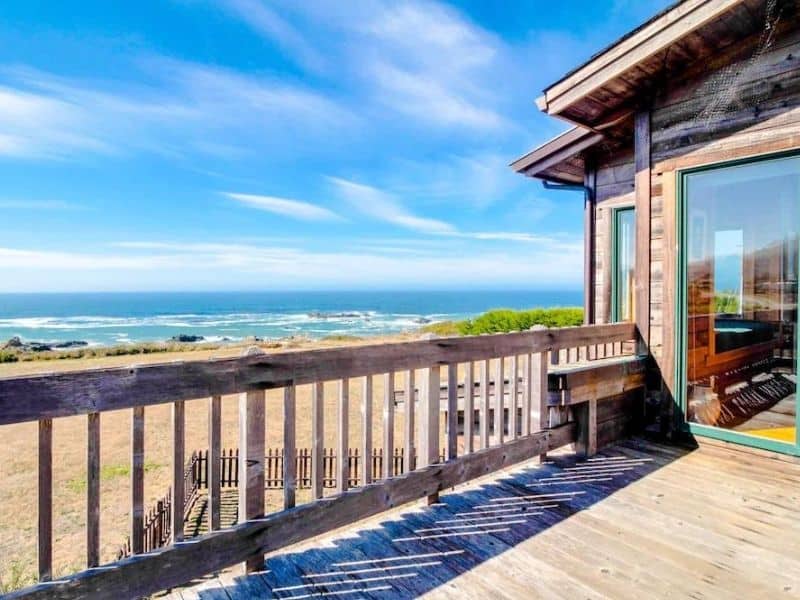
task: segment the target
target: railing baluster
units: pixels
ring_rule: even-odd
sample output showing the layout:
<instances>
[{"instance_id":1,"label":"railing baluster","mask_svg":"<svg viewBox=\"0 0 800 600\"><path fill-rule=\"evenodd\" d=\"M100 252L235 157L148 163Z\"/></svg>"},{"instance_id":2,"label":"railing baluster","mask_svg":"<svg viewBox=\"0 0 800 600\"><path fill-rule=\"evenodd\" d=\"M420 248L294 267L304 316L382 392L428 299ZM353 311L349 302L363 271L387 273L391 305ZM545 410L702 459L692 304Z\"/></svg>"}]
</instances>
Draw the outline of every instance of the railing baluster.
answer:
<instances>
[{"instance_id":1,"label":"railing baluster","mask_svg":"<svg viewBox=\"0 0 800 600\"><path fill-rule=\"evenodd\" d=\"M481 369L481 385L480 408L480 445L481 449L485 449L489 447L489 436L490 428L489 423L490 407L490 403L489 399L490 395L490 368L489 359L481 361L480 365Z\"/></svg>"},{"instance_id":2,"label":"railing baluster","mask_svg":"<svg viewBox=\"0 0 800 600\"><path fill-rule=\"evenodd\" d=\"M209 451L207 455L208 491L209 511L209 531L215 531L221 527L220 512L221 488L221 479L224 475L224 464L231 461L221 462L221 396L212 396L209 400L208 412L209 432Z\"/></svg>"},{"instance_id":3,"label":"railing baluster","mask_svg":"<svg viewBox=\"0 0 800 600\"><path fill-rule=\"evenodd\" d=\"M394 413L395 408L394 395L394 372L389 372L384 375L384 395L383 418L383 437L382 474L384 481L394 476L393 465L394 433L395 422Z\"/></svg>"},{"instance_id":4,"label":"railing baluster","mask_svg":"<svg viewBox=\"0 0 800 600\"><path fill-rule=\"evenodd\" d=\"M530 354L524 354L522 360L522 389L521 430L521 435L524 436L530 435L531 431L531 413L532 407L531 403L533 382L532 372L533 362Z\"/></svg>"},{"instance_id":5,"label":"railing baluster","mask_svg":"<svg viewBox=\"0 0 800 600\"><path fill-rule=\"evenodd\" d=\"M362 432L362 442L361 455L363 464L361 470L362 475L361 480L361 485L366 485L372 482L372 463L371 459L373 442L372 441L372 424L373 380L372 375L367 375L363 379L361 406Z\"/></svg>"},{"instance_id":6,"label":"railing baluster","mask_svg":"<svg viewBox=\"0 0 800 600\"><path fill-rule=\"evenodd\" d=\"M414 470L415 446L415 373L413 369L406 372L405 379L404 402L405 407L404 424L404 472L407 473Z\"/></svg>"},{"instance_id":7,"label":"railing baluster","mask_svg":"<svg viewBox=\"0 0 800 600\"><path fill-rule=\"evenodd\" d=\"M262 517L264 513L265 487L265 390L256 390L240 394L239 402L239 431L240 437L238 458L239 474L238 478L239 490L239 523L251 519ZM263 555L259 554L247 559L244 564L244 572L253 572L263 568Z\"/></svg>"},{"instance_id":8,"label":"railing baluster","mask_svg":"<svg viewBox=\"0 0 800 600\"><path fill-rule=\"evenodd\" d=\"M185 406L184 401L178 401L172 404L173 450L172 462L173 470L172 479L173 499L171 505L172 535L173 543L182 541L184 534L184 499L185 495L184 476L185 433Z\"/></svg>"},{"instance_id":9,"label":"railing baluster","mask_svg":"<svg viewBox=\"0 0 800 600\"><path fill-rule=\"evenodd\" d=\"M144 421L145 411L144 406L137 406L132 409L131 441L131 541L133 554L143 553L144 535L143 525L144 511L143 503L144 499Z\"/></svg>"},{"instance_id":10,"label":"railing baluster","mask_svg":"<svg viewBox=\"0 0 800 600\"><path fill-rule=\"evenodd\" d=\"M39 581L50 581L52 577L52 419L41 419L38 423L38 571Z\"/></svg>"},{"instance_id":11,"label":"railing baluster","mask_svg":"<svg viewBox=\"0 0 800 600\"><path fill-rule=\"evenodd\" d=\"M495 383L494 387L495 391L494 422L495 444L500 445L503 443L505 422L504 416L504 386L504 358L501 356L496 359L495 368Z\"/></svg>"},{"instance_id":12,"label":"railing baluster","mask_svg":"<svg viewBox=\"0 0 800 600\"><path fill-rule=\"evenodd\" d=\"M540 352L531 355L532 368L531 369L532 392L531 399L532 408L535 407L538 413L537 425L536 429L541 431L549 428L548 411L548 369L547 352ZM543 460L547 457L543 453L539 458Z\"/></svg>"},{"instance_id":13,"label":"railing baluster","mask_svg":"<svg viewBox=\"0 0 800 600\"><path fill-rule=\"evenodd\" d=\"M474 384L473 363L469 360L464 366L464 425L463 429L464 453L469 454L474 451L473 441L474 405Z\"/></svg>"},{"instance_id":14,"label":"railing baluster","mask_svg":"<svg viewBox=\"0 0 800 600\"><path fill-rule=\"evenodd\" d=\"M518 359L517 355L510 356L510 373L509 396L509 438L513 440L517 438L518 420Z\"/></svg>"},{"instance_id":15,"label":"railing baluster","mask_svg":"<svg viewBox=\"0 0 800 600\"><path fill-rule=\"evenodd\" d=\"M87 547L87 567L91 568L99 565L100 533L99 529L100 523L100 413L88 413L87 418L87 529L86 533Z\"/></svg>"},{"instance_id":16,"label":"railing baluster","mask_svg":"<svg viewBox=\"0 0 800 600\"><path fill-rule=\"evenodd\" d=\"M423 382L420 401L421 417L419 460L419 467L425 467L439 462L439 447L440 425L439 421L440 403L440 377L439 366L423 369ZM429 504L438 501L438 490L434 490L428 496Z\"/></svg>"},{"instance_id":17,"label":"railing baluster","mask_svg":"<svg viewBox=\"0 0 800 600\"><path fill-rule=\"evenodd\" d=\"M336 488L338 492L345 492L348 488L350 476L349 459L349 388L349 379L346 378L339 381L338 418L338 432L337 469Z\"/></svg>"},{"instance_id":18,"label":"railing baluster","mask_svg":"<svg viewBox=\"0 0 800 600\"><path fill-rule=\"evenodd\" d=\"M451 460L457 457L458 419L458 364L449 364L447 367L447 377L448 381L447 388L447 460Z\"/></svg>"},{"instance_id":19,"label":"railing baluster","mask_svg":"<svg viewBox=\"0 0 800 600\"><path fill-rule=\"evenodd\" d=\"M324 386L322 382L316 382L312 384L312 394L311 398L312 406L312 452L311 461L312 497L317 500L323 496L324 480Z\"/></svg>"},{"instance_id":20,"label":"railing baluster","mask_svg":"<svg viewBox=\"0 0 800 600\"><path fill-rule=\"evenodd\" d=\"M296 501L296 402L294 385L288 385L284 388L283 417L283 437L284 447L283 470L283 487L284 509L295 507Z\"/></svg>"}]
</instances>

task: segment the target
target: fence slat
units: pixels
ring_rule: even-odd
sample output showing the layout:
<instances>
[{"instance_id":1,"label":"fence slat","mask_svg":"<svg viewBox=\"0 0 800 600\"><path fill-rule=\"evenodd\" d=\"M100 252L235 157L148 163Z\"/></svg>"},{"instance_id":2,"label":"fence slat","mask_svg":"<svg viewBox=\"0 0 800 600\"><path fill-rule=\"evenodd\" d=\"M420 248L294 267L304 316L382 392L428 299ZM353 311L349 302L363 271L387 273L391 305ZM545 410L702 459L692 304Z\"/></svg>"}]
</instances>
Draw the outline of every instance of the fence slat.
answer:
<instances>
[{"instance_id":1,"label":"fence slat","mask_svg":"<svg viewBox=\"0 0 800 600\"><path fill-rule=\"evenodd\" d=\"M265 474L264 470L265 454L265 392L261 390L241 393L239 403L239 430L240 434L239 453L239 522L263 516L265 496ZM246 572L252 572L263 568L263 556L259 555L246 559L244 567Z\"/></svg>"},{"instance_id":2,"label":"fence slat","mask_svg":"<svg viewBox=\"0 0 800 600\"><path fill-rule=\"evenodd\" d=\"M87 548L87 568L96 567L99 563L100 531L100 413L90 413L87 417L87 528L86 532Z\"/></svg>"},{"instance_id":3,"label":"fence slat","mask_svg":"<svg viewBox=\"0 0 800 600\"><path fill-rule=\"evenodd\" d=\"M537 413L536 425L536 429L540 431L549 428L549 413L547 397L548 385L548 364L546 352L531 354L532 367L531 371L532 385L532 408L535 408ZM543 460L547 457L544 453L540 458Z\"/></svg>"},{"instance_id":4,"label":"fence slat","mask_svg":"<svg viewBox=\"0 0 800 600\"><path fill-rule=\"evenodd\" d=\"M395 379L394 372L384 373L384 394L383 417L383 436L382 475L384 480L391 478L394 474L393 468L394 434L395 420L394 415L395 411L394 392Z\"/></svg>"},{"instance_id":5,"label":"fence slat","mask_svg":"<svg viewBox=\"0 0 800 600\"><path fill-rule=\"evenodd\" d=\"M143 405L132 408L131 437L131 541L133 554L141 554L144 550L144 509L143 505L144 499L144 421L145 411Z\"/></svg>"},{"instance_id":6,"label":"fence slat","mask_svg":"<svg viewBox=\"0 0 800 600\"><path fill-rule=\"evenodd\" d=\"M490 379L489 374L490 370L489 360L487 359L480 362L481 374L480 418L480 445L481 449L485 449L489 447L489 416L490 410L489 406L490 384Z\"/></svg>"},{"instance_id":7,"label":"fence slat","mask_svg":"<svg viewBox=\"0 0 800 600\"><path fill-rule=\"evenodd\" d=\"M212 396L209 400L209 451L207 455L207 460L209 512L209 527L211 531L218 530L221 525L220 515L221 485L221 480L224 464L221 459L221 396ZM231 461L223 461L227 464Z\"/></svg>"},{"instance_id":8,"label":"fence slat","mask_svg":"<svg viewBox=\"0 0 800 600\"><path fill-rule=\"evenodd\" d=\"M439 449L440 427L439 417L440 409L440 371L439 366L423 369L423 380L421 388L420 409L421 413L420 430L419 455L418 467L425 467L439 462ZM438 489L428 495L428 504L438 502Z\"/></svg>"},{"instance_id":9,"label":"fence slat","mask_svg":"<svg viewBox=\"0 0 800 600\"><path fill-rule=\"evenodd\" d=\"M464 364L464 426L463 430L464 444L464 452L467 454L474 452L473 438L474 410L474 379L473 364L471 361Z\"/></svg>"},{"instance_id":10,"label":"fence slat","mask_svg":"<svg viewBox=\"0 0 800 600\"><path fill-rule=\"evenodd\" d=\"M338 492L345 492L348 488L350 476L349 459L349 387L349 378L339 380L338 416L338 444L336 460L337 467L336 488Z\"/></svg>"},{"instance_id":11,"label":"fence slat","mask_svg":"<svg viewBox=\"0 0 800 600\"><path fill-rule=\"evenodd\" d=\"M412 471L415 467L414 463L416 454L415 447L415 370L407 370L405 377L404 402L405 409L404 420L404 474Z\"/></svg>"},{"instance_id":12,"label":"fence slat","mask_svg":"<svg viewBox=\"0 0 800 600\"><path fill-rule=\"evenodd\" d=\"M498 357L495 364L495 375L494 388L495 392L494 415L494 431L495 437L494 444L499 445L503 444L504 434L504 386L505 388L504 379L504 357Z\"/></svg>"},{"instance_id":13,"label":"fence slat","mask_svg":"<svg viewBox=\"0 0 800 600\"><path fill-rule=\"evenodd\" d=\"M510 377L509 380L509 412L508 425L509 439L513 440L517 438L518 418L518 359L517 355L512 355L509 360Z\"/></svg>"},{"instance_id":14,"label":"fence slat","mask_svg":"<svg viewBox=\"0 0 800 600\"><path fill-rule=\"evenodd\" d=\"M320 499L323 495L324 481L325 476L324 461L324 383L315 381L312 385L311 411L312 409L312 448L311 463L312 495L314 499Z\"/></svg>"},{"instance_id":15,"label":"fence slat","mask_svg":"<svg viewBox=\"0 0 800 600\"><path fill-rule=\"evenodd\" d=\"M284 458L283 463L283 486L284 508L291 508L295 506L296 500L295 496L296 478L296 410L295 389L294 385L289 385L284 388L283 419Z\"/></svg>"},{"instance_id":16,"label":"fence slat","mask_svg":"<svg viewBox=\"0 0 800 600\"><path fill-rule=\"evenodd\" d=\"M185 458L185 406L184 401L176 401L172 406L173 442L172 471L172 485L173 494L171 506L172 537L173 543L182 541L184 536L184 507L185 489L184 480Z\"/></svg>"},{"instance_id":17,"label":"fence slat","mask_svg":"<svg viewBox=\"0 0 800 600\"><path fill-rule=\"evenodd\" d=\"M447 367L447 378L448 382L447 395L447 460L457 458L458 415L458 365L450 363Z\"/></svg>"},{"instance_id":18,"label":"fence slat","mask_svg":"<svg viewBox=\"0 0 800 600\"><path fill-rule=\"evenodd\" d=\"M39 581L50 581L52 577L52 419L40 419L38 425L38 571Z\"/></svg>"},{"instance_id":19,"label":"fence slat","mask_svg":"<svg viewBox=\"0 0 800 600\"><path fill-rule=\"evenodd\" d=\"M533 362L530 354L524 354L522 361L522 410L521 435L526 436L531 433L532 403L531 405L533 381L532 372Z\"/></svg>"},{"instance_id":20,"label":"fence slat","mask_svg":"<svg viewBox=\"0 0 800 600\"><path fill-rule=\"evenodd\" d=\"M361 484L366 485L372 482L373 473L372 470L372 451L373 443L372 438L373 382L372 375L368 375L363 378L361 410L362 426L361 454L362 460L362 471Z\"/></svg>"}]
</instances>

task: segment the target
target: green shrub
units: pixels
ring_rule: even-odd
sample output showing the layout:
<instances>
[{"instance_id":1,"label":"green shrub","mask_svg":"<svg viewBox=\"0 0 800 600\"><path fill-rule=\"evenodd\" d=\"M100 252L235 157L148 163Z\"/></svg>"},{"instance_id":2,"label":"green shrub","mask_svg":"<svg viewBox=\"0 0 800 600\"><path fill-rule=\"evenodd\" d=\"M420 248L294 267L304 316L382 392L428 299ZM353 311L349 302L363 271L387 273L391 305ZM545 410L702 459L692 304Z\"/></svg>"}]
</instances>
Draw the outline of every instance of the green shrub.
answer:
<instances>
[{"instance_id":1,"label":"green shrub","mask_svg":"<svg viewBox=\"0 0 800 600\"><path fill-rule=\"evenodd\" d=\"M420 333L432 333L438 336L452 336L460 334L460 328L463 322L459 321L440 321L442 322L437 322L426 325L420 328Z\"/></svg>"},{"instance_id":2,"label":"green shrub","mask_svg":"<svg viewBox=\"0 0 800 600\"><path fill-rule=\"evenodd\" d=\"M11 363L16 362L20 359L17 354L13 352L0 350L0 363Z\"/></svg>"},{"instance_id":3,"label":"green shrub","mask_svg":"<svg viewBox=\"0 0 800 600\"><path fill-rule=\"evenodd\" d=\"M493 309L475 318L460 323L458 328L461 335L474 335L490 333L498 333L527 330L536 325L543 325L547 327L562 327L577 326L583 324L583 310L578 307L559 307L555 308L539 308L527 310Z\"/></svg>"}]
</instances>

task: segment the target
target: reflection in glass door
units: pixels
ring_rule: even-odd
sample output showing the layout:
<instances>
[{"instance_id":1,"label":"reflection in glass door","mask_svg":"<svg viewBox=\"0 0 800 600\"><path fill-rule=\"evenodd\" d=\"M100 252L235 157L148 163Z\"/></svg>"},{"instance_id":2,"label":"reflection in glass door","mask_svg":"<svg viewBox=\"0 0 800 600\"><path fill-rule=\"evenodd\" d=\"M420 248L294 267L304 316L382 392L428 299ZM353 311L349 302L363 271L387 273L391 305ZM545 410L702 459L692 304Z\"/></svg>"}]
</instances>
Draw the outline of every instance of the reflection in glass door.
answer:
<instances>
[{"instance_id":1,"label":"reflection in glass door","mask_svg":"<svg viewBox=\"0 0 800 600\"><path fill-rule=\"evenodd\" d=\"M798 235L800 224L800 156L766 160L687 173L683 177L684 282L685 334L686 415L688 422L736 432L771 442L796 444L796 351L798 275Z\"/></svg>"}]
</instances>

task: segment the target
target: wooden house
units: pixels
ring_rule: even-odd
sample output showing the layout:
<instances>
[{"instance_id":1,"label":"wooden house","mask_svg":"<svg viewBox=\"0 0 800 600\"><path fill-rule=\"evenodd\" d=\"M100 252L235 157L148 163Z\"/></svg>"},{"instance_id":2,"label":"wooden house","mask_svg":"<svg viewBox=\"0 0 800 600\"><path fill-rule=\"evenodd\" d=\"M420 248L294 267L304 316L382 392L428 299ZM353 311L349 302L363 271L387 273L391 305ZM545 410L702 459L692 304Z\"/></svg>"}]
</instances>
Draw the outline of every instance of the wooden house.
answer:
<instances>
[{"instance_id":1,"label":"wooden house","mask_svg":"<svg viewBox=\"0 0 800 600\"><path fill-rule=\"evenodd\" d=\"M517 172L585 193L585 309L588 324L633 320L652 359L652 372L677 430L800 455L796 411L798 247L800 227L800 14L796 0L687 0L678 2L550 85L536 102L541 111L575 125L512 164Z\"/></svg>"},{"instance_id":2,"label":"wooden house","mask_svg":"<svg viewBox=\"0 0 800 600\"><path fill-rule=\"evenodd\" d=\"M0 427L31 426L38 465L37 515L38 583L9 592L8 599L137 598L168 590L174 599L275 597L466 598L789 598L800 594L800 508L796 502L800 465L796 405L800 189L800 0L684 0L668 8L546 89L538 108L574 126L512 164L518 172L585 195L585 326L272 353L254 348L242 356L0 377ZM59 492L53 448L53 422L71 419L86 427L86 559L77 567L60 567L53 554L60 541L52 509ZM129 541L120 556L109 556L101 542L101 418L112 410L130 414ZM170 406L171 486L167 502L148 512L145 500L145 412L155 405ZM640 436L645 395L654 401L665 433L690 433L693 443ZM186 449L187 412L199 410L208 424L207 449ZM223 407L234 407L239 449L221 452ZM281 434L267 434L267 422L278 418ZM298 447L298 432L311 439L310 452ZM202 514L204 533L186 519Z\"/></svg>"}]
</instances>

